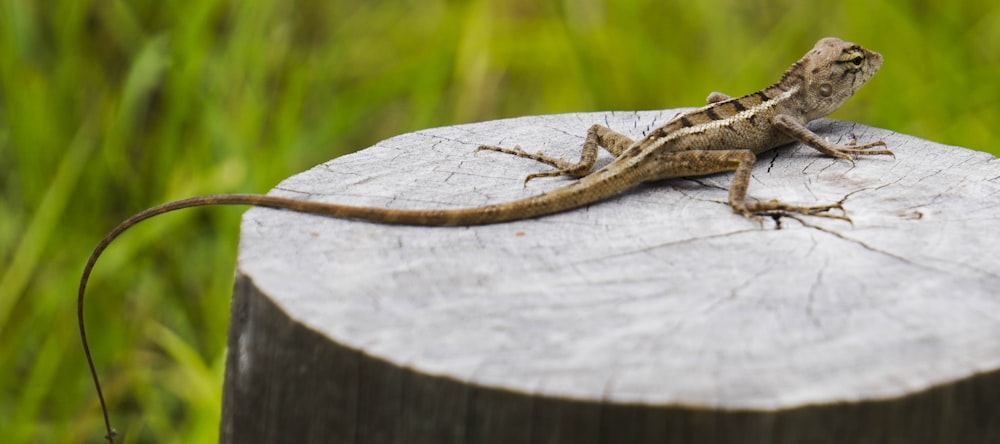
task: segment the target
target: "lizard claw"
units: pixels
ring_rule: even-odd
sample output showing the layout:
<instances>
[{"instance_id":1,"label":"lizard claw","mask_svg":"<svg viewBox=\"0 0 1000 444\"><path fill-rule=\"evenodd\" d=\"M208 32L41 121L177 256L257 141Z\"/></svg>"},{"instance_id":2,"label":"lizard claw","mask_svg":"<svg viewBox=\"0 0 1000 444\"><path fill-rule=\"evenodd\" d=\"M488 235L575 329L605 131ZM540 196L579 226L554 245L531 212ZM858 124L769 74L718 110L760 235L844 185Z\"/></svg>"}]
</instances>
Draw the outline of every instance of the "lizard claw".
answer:
<instances>
[{"instance_id":1,"label":"lizard claw","mask_svg":"<svg viewBox=\"0 0 1000 444\"><path fill-rule=\"evenodd\" d=\"M838 151L836 152L835 152L834 156L839 159L843 159L848 161L851 163L852 167L856 166L856 163L854 157L848 152L842 151Z\"/></svg>"}]
</instances>

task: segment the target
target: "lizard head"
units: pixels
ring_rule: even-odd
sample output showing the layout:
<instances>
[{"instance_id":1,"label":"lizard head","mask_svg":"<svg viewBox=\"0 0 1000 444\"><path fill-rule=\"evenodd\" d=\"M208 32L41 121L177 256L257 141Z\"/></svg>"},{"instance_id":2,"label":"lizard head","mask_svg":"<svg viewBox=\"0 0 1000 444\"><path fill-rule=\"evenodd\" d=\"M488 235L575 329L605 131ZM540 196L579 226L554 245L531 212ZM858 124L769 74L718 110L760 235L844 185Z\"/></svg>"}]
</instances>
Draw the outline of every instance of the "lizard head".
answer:
<instances>
[{"instance_id":1,"label":"lizard head","mask_svg":"<svg viewBox=\"0 0 1000 444\"><path fill-rule=\"evenodd\" d=\"M785 77L797 77L801 88L798 94L804 94L805 114L808 121L830 114L839 107L872 78L882 65L883 59L881 55L853 43L829 37L819 40L809 52L787 72Z\"/></svg>"}]
</instances>

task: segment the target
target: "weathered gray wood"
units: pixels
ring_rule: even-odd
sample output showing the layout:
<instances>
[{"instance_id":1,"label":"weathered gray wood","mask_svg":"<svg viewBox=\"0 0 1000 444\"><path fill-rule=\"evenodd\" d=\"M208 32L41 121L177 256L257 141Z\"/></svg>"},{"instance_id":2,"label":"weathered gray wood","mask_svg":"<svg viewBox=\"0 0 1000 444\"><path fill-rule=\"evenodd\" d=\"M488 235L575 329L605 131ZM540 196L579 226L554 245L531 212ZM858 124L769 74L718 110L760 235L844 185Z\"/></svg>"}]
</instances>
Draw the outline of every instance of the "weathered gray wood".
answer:
<instances>
[{"instance_id":1,"label":"weathered gray wood","mask_svg":"<svg viewBox=\"0 0 1000 444\"><path fill-rule=\"evenodd\" d=\"M749 196L806 205L843 201L854 223L810 218L808 227L790 219L760 225L732 213L725 203L730 174L649 185L584 209L533 220L470 228L399 227L260 209L249 210L243 220L226 379L222 441L345 442L999 442L1000 431L1000 161L992 156L852 123L824 120L811 127L836 141L885 139L897 157L859 158L856 163L822 157L808 147L790 146L760 156ZM587 127L596 122L636 137L668 120L678 110L537 116L426 130L391 138L357 154L341 157L284 181L272 193L333 202L391 208L445 208L482 205L535 194L567 183L566 179L541 179L522 186L524 176L545 166L495 153L473 153L478 144L515 145L575 159Z\"/></svg>"}]
</instances>

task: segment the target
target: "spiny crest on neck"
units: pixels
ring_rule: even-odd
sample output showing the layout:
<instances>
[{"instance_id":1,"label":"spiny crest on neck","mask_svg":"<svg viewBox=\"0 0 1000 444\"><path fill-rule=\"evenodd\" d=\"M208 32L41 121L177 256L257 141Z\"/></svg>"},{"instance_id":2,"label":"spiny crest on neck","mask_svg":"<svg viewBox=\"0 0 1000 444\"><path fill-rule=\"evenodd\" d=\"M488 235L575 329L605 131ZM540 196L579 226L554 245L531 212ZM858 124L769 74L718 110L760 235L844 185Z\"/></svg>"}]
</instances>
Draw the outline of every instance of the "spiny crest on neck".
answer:
<instances>
[{"instance_id":1,"label":"spiny crest on neck","mask_svg":"<svg viewBox=\"0 0 1000 444\"><path fill-rule=\"evenodd\" d=\"M797 85L801 85L805 80L805 57L792 64L783 74L779 81L767 89L777 88L786 91Z\"/></svg>"}]
</instances>

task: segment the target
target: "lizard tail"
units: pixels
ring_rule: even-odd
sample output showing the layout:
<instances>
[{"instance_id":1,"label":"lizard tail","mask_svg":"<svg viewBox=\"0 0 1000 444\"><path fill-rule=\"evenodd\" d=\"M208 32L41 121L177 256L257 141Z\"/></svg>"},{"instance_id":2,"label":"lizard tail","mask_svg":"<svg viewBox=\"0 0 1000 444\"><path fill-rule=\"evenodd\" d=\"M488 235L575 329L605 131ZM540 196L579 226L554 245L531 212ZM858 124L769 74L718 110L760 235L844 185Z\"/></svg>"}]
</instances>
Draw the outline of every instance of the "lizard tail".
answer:
<instances>
[{"instance_id":1,"label":"lizard tail","mask_svg":"<svg viewBox=\"0 0 1000 444\"><path fill-rule=\"evenodd\" d=\"M83 270L78 290L77 311L79 329L84 351L100 403L107 432L106 439L113 443L116 433L110 424L108 411L96 368L87 339L84 318L84 303L87 284L96 263L108 246L125 231L143 221L161 214L192 207L219 205L247 205L289 210L332 217L365 220L384 224L430 226L463 226L480 225L527 219L568 210L600 201L635 185L635 181L606 169L602 169L572 183L552 191L528 198L497 204L471 208L436 210L400 210L352 206L310 201L274 196L250 194L234 194L199 196L166 203L140 212L122 222L104 237L92 252Z\"/></svg>"}]
</instances>

